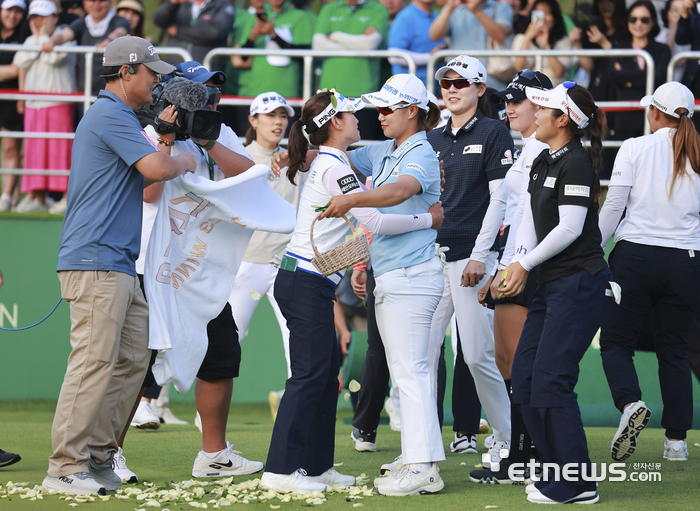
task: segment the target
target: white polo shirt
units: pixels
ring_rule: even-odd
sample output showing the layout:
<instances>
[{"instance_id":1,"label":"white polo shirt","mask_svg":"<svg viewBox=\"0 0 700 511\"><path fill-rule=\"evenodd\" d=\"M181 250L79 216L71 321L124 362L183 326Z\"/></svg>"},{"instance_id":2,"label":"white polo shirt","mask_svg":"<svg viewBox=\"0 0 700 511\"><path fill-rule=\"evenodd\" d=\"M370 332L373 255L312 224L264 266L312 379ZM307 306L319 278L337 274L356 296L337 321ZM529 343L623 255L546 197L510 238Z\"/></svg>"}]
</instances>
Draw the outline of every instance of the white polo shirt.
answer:
<instances>
[{"instance_id":1,"label":"white polo shirt","mask_svg":"<svg viewBox=\"0 0 700 511\"><path fill-rule=\"evenodd\" d=\"M640 244L692 250L700 250L700 177L686 161L686 174L675 181L672 195L669 199L669 194L673 172L673 155L672 138L676 130L671 128L663 128L650 135L629 139L623 143L616 158L609 187L622 186L631 187L627 203L627 214L619 225L614 238L615 242L623 240Z\"/></svg>"}]
</instances>

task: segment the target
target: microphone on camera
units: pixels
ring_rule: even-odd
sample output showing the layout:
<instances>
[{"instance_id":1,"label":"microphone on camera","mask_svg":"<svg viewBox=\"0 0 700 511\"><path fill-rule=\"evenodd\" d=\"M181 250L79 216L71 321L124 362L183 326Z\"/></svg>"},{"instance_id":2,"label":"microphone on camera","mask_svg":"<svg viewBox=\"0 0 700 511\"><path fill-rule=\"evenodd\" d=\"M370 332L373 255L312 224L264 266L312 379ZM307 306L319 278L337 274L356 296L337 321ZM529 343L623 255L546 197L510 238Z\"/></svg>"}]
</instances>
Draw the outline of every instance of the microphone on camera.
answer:
<instances>
[{"instance_id":1,"label":"microphone on camera","mask_svg":"<svg viewBox=\"0 0 700 511\"><path fill-rule=\"evenodd\" d=\"M194 82L182 77L174 77L165 84L164 93L165 99L170 103L178 107L191 112L202 109L206 106L209 97L209 93L205 85L199 82Z\"/></svg>"}]
</instances>

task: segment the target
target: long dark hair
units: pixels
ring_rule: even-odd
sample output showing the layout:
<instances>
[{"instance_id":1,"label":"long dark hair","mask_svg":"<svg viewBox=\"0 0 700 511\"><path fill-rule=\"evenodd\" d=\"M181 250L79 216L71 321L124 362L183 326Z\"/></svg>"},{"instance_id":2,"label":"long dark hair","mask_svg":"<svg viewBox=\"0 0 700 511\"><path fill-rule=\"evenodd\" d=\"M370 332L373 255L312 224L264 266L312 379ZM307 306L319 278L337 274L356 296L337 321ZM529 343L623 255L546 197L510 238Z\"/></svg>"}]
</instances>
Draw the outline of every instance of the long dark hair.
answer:
<instances>
[{"instance_id":1,"label":"long dark hair","mask_svg":"<svg viewBox=\"0 0 700 511\"><path fill-rule=\"evenodd\" d=\"M305 126L315 126L313 118L322 113L331 102L332 92L321 92L311 97L303 106L300 119L293 123L291 127L288 140L289 164L287 172L287 176L291 183L295 184L296 173L300 171L305 172L302 168L306 160L306 156L310 143L315 146L320 146L329 139L331 122L328 122L321 127L312 132L307 139L303 130ZM343 112L338 112L335 117L342 117Z\"/></svg>"},{"instance_id":2,"label":"long dark hair","mask_svg":"<svg viewBox=\"0 0 700 511\"><path fill-rule=\"evenodd\" d=\"M628 17L634 9L641 6L647 8L650 14L652 24L651 29L647 36L649 42L653 41L660 31L657 14L654 4L649 0L637 0L631 5L627 11L626 16Z\"/></svg>"},{"instance_id":3,"label":"long dark hair","mask_svg":"<svg viewBox=\"0 0 700 511\"><path fill-rule=\"evenodd\" d=\"M255 142L257 134L255 129L252 125L250 125L247 130L245 135L246 139L244 146L250 145L254 140ZM258 113L253 116L257 118Z\"/></svg>"},{"instance_id":4,"label":"long dark hair","mask_svg":"<svg viewBox=\"0 0 700 511\"><path fill-rule=\"evenodd\" d=\"M554 48L556 43L567 35L566 28L561 9L557 0L537 0L533 6L533 10L535 10L538 4L545 4L549 6L554 20L554 25L549 32L548 41L550 48Z\"/></svg>"},{"instance_id":5,"label":"long dark hair","mask_svg":"<svg viewBox=\"0 0 700 511\"><path fill-rule=\"evenodd\" d=\"M439 123L441 115L439 107L430 101L428 104L428 112L419 108L418 117L417 115L419 127L424 131L429 132L436 127Z\"/></svg>"},{"instance_id":6,"label":"long dark hair","mask_svg":"<svg viewBox=\"0 0 700 511\"><path fill-rule=\"evenodd\" d=\"M589 123L587 127L582 129L570 118L567 126L571 134L572 138L586 138L590 140L591 146L588 152L592 162L592 167L595 174L595 178L593 190L593 197L597 200L601 191L600 187L599 174L604 168L602 153L603 150L602 141L607 135L608 129L607 119L604 111L597 106L589 91L585 88L577 84L572 88L567 91L570 101L576 104L579 108L589 119ZM556 119L565 113L560 110L555 109L552 113Z\"/></svg>"},{"instance_id":7,"label":"long dark hair","mask_svg":"<svg viewBox=\"0 0 700 511\"><path fill-rule=\"evenodd\" d=\"M622 29L626 32L627 30L627 9L625 0L610 0L614 5L614 12L612 18L615 31ZM603 0L594 0L591 13L594 16L599 16L602 20L602 15L599 8L599 3ZM605 26L603 26L601 31L604 32Z\"/></svg>"}]
</instances>

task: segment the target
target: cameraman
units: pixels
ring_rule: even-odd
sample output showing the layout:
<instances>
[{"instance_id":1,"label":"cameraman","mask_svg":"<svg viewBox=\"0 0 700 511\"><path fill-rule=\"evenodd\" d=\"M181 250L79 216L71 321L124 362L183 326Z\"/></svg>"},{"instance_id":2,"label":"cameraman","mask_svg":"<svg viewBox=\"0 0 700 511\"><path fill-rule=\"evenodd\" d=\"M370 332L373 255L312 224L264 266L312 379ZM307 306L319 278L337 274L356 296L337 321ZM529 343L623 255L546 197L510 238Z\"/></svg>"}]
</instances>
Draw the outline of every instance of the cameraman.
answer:
<instances>
[{"instance_id":1,"label":"cameraman","mask_svg":"<svg viewBox=\"0 0 700 511\"><path fill-rule=\"evenodd\" d=\"M247 460L233 452L225 437L233 386L233 378L238 376L241 354L237 329L230 306L227 302L221 313L209 323L207 329L209 345L206 355L197 375L195 390L196 407L202 422L202 449L196 457L192 472L193 477L218 477L256 473L262 470L264 463ZM222 124L218 140L212 141L191 138L184 141L176 139L175 133L158 134L152 126L147 126L145 130L152 141L167 154L189 153L195 157L197 164L195 175L217 181L243 173L254 165L235 132L229 127ZM192 61L176 66L189 81L202 83L210 87L221 87L226 81L226 75L220 71L210 72L199 63ZM159 202L163 189L163 184L155 184L144 191L144 201L148 203ZM172 123L177 119L176 104L164 109L159 116L161 120ZM216 111L219 97L214 104L208 104L205 108Z\"/></svg>"},{"instance_id":2,"label":"cameraman","mask_svg":"<svg viewBox=\"0 0 700 511\"><path fill-rule=\"evenodd\" d=\"M146 138L133 109L152 102L152 89L158 81L158 75L172 72L175 68L161 61L153 46L144 39L127 36L113 40L105 49L103 73L107 83L78 125L73 146L71 173L67 195L67 209L61 235L57 269L63 298L70 303L72 350L57 405L51 436L53 450L43 487L71 494L103 493L119 488L122 482L112 469L112 461L117 448L117 438L122 432L142 383L148 363L148 309L137 279L134 262L139 251L141 228L141 203L143 188L155 182L172 179L187 171L194 171L196 164L192 155L167 156Z\"/></svg>"}]
</instances>

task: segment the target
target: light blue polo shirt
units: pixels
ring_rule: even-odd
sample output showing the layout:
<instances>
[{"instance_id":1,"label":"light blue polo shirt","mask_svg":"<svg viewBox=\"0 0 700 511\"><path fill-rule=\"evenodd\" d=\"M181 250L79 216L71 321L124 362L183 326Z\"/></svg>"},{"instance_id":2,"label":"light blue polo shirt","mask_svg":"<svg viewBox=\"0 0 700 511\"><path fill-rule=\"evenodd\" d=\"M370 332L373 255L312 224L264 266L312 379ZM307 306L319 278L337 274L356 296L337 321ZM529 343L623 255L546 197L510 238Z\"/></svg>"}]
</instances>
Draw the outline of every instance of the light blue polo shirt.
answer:
<instances>
[{"instance_id":1,"label":"light blue polo shirt","mask_svg":"<svg viewBox=\"0 0 700 511\"><path fill-rule=\"evenodd\" d=\"M488 35L480 21L469 9L465 4L460 4L451 14L448 25L448 31L451 40L450 45L451 49L463 51L468 54L470 50L487 50ZM501 24L512 27L513 14L511 4L494 0L489 0L480 8L490 18ZM486 56L477 58L486 66Z\"/></svg>"},{"instance_id":2,"label":"light blue polo shirt","mask_svg":"<svg viewBox=\"0 0 700 511\"><path fill-rule=\"evenodd\" d=\"M395 149L395 140L389 140L359 148L350 152L350 158L354 166L366 176L372 176L372 188L377 188L385 184L393 183L402 175L412 176L420 183L422 191L400 204L392 207L378 208L381 213L402 214L417 214L426 213L432 205L440 200L440 178L439 163L433 149L427 140L425 131L421 131L407 139L402 145ZM373 270L376 276L395 269L413 266L430 260L435 254L435 243L437 231L432 228L395 235L375 235L372 242L371 253Z\"/></svg>"},{"instance_id":3,"label":"light blue polo shirt","mask_svg":"<svg viewBox=\"0 0 700 511\"><path fill-rule=\"evenodd\" d=\"M139 254L142 223L143 177L133 165L142 158L158 150L150 141L141 126L135 113L112 92L101 90L93 106L89 108L77 127L72 153L72 162L67 194L67 208L61 234L57 270L104 271L116 271L136 276L135 262Z\"/></svg>"},{"instance_id":4,"label":"light blue polo shirt","mask_svg":"<svg viewBox=\"0 0 700 511\"><path fill-rule=\"evenodd\" d=\"M430 26L437 16L434 12L426 13L411 3L399 12L392 23L389 30L388 48L398 48L417 53L430 53L435 46L444 43L444 39L439 41L430 40L429 34ZM426 84L426 73L427 66L417 66L415 74ZM409 72L407 66L392 64L392 72L395 75Z\"/></svg>"}]
</instances>

